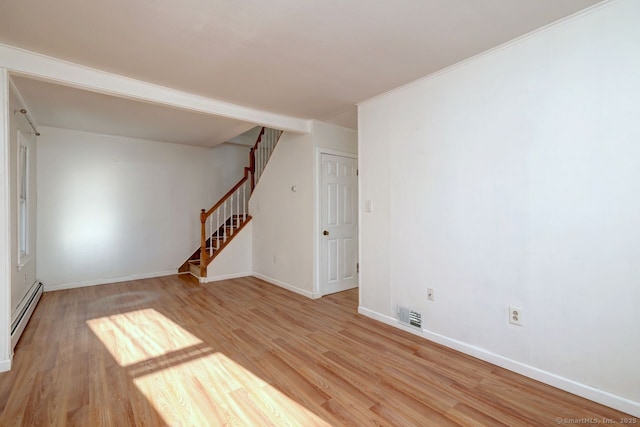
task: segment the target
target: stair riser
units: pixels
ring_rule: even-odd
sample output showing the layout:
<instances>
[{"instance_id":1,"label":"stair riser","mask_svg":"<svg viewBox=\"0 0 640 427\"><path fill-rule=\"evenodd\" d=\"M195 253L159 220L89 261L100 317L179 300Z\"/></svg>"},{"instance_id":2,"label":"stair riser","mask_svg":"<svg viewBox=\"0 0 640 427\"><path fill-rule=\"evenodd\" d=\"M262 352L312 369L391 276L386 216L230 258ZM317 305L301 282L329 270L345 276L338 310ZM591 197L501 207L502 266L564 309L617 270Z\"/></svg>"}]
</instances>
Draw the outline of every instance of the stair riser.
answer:
<instances>
[{"instance_id":1,"label":"stair riser","mask_svg":"<svg viewBox=\"0 0 640 427\"><path fill-rule=\"evenodd\" d=\"M208 211L202 210L201 215L203 233L201 237L207 247L207 252L202 255L200 247L191 256L178 270L185 273L188 269L198 277L207 275L206 268L219 253L252 218L248 213L239 213L241 204L246 210L248 197L254 189L282 133L283 132L263 127L255 144L250 151L250 165L244 168L244 177ZM220 227L213 228L212 223L215 218L218 222L222 216L223 222ZM203 266L193 265L193 261L199 261L203 259ZM215 250L208 250L212 246ZM242 194L242 203L239 195ZM230 198L231 204L227 204ZM226 210L230 206L232 210ZM248 195L244 192L249 191Z\"/></svg>"},{"instance_id":2,"label":"stair riser","mask_svg":"<svg viewBox=\"0 0 640 427\"><path fill-rule=\"evenodd\" d=\"M190 273L197 277L200 277L200 269L199 265L195 265L191 263L189 265L189 269Z\"/></svg>"}]
</instances>

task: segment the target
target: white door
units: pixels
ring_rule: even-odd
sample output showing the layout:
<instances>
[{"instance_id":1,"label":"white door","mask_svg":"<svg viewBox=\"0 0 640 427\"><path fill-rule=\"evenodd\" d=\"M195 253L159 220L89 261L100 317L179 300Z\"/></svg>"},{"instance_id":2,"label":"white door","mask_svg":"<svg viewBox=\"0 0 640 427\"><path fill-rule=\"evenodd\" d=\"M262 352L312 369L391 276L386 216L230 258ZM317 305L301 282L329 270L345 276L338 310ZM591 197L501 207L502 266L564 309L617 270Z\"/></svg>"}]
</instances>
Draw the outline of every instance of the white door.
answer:
<instances>
[{"instance_id":1,"label":"white door","mask_svg":"<svg viewBox=\"0 0 640 427\"><path fill-rule=\"evenodd\" d=\"M358 287L357 260L357 166L357 159L322 153L321 158L321 207L320 222L321 226L320 274L320 290L323 295Z\"/></svg>"}]
</instances>

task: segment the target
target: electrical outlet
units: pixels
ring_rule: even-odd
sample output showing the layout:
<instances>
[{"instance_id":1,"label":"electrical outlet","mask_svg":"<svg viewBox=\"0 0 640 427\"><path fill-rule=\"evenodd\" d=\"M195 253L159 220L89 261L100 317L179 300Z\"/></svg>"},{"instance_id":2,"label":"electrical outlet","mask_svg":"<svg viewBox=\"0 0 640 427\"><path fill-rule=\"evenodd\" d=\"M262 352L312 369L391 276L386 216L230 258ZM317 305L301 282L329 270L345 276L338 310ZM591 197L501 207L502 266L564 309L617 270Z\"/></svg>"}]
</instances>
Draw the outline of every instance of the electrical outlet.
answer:
<instances>
[{"instance_id":1,"label":"electrical outlet","mask_svg":"<svg viewBox=\"0 0 640 427\"><path fill-rule=\"evenodd\" d=\"M432 288L428 288L427 291L427 299L431 301L434 301L434 290Z\"/></svg>"},{"instance_id":2,"label":"electrical outlet","mask_svg":"<svg viewBox=\"0 0 640 427\"><path fill-rule=\"evenodd\" d=\"M523 309L518 307L510 306L509 307L509 323L520 326L523 326Z\"/></svg>"}]
</instances>

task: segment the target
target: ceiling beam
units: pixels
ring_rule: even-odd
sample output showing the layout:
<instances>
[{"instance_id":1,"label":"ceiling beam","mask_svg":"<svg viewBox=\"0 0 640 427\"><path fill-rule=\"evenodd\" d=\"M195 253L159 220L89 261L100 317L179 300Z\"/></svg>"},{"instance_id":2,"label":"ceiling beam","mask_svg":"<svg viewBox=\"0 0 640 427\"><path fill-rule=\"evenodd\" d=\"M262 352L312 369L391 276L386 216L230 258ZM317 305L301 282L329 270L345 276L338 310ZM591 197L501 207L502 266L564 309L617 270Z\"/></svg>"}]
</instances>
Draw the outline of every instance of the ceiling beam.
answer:
<instances>
[{"instance_id":1,"label":"ceiling beam","mask_svg":"<svg viewBox=\"0 0 640 427\"><path fill-rule=\"evenodd\" d=\"M24 76L53 82L94 92L162 105L249 122L264 126L297 133L310 133L312 120L288 116L238 105L169 88L76 64L0 43L0 67Z\"/></svg>"}]
</instances>

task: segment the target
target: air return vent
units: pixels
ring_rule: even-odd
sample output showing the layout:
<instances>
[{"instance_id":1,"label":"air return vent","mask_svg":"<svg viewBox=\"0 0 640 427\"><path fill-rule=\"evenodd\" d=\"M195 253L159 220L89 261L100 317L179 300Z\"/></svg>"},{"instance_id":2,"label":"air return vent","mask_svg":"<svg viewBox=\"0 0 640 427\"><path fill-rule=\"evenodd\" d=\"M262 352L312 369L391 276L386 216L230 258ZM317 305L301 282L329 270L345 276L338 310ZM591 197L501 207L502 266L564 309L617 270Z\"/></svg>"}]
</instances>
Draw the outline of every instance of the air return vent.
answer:
<instances>
[{"instance_id":1,"label":"air return vent","mask_svg":"<svg viewBox=\"0 0 640 427\"><path fill-rule=\"evenodd\" d=\"M421 320L421 314L410 309L402 306L398 306L397 312L398 316L398 321L401 323L418 328L421 328L422 321Z\"/></svg>"}]
</instances>

